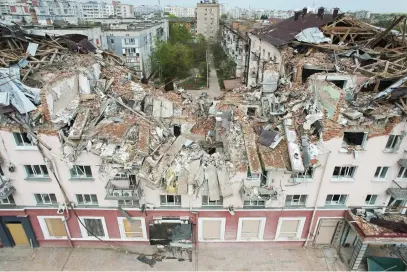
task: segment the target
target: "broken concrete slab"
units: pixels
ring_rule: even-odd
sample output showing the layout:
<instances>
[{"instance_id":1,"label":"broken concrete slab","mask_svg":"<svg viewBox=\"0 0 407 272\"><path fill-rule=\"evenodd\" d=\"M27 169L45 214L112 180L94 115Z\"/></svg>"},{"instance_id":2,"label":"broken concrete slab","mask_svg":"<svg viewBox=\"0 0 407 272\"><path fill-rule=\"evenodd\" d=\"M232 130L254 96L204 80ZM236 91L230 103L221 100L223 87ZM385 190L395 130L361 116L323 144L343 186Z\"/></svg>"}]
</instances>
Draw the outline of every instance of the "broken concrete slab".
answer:
<instances>
[{"instance_id":1,"label":"broken concrete slab","mask_svg":"<svg viewBox=\"0 0 407 272\"><path fill-rule=\"evenodd\" d=\"M210 201L213 201L220 200L220 196L219 185L217 176L217 172L215 166L209 165L206 170L205 174L205 178L208 182L209 192L209 197Z\"/></svg>"},{"instance_id":2,"label":"broken concrete slab","mask_svg":"<svg viewBox=\"0 0 407 272\"><path fill-rule=\"evenodd\" d=\"M75 119L75 121L72 127L68 136L68 139L71 140L77 140L81 139L82 134L86 124L88 120L90 110L89 109L85 109L85 110L78 113Z\"/></svg>"}]
</instances>

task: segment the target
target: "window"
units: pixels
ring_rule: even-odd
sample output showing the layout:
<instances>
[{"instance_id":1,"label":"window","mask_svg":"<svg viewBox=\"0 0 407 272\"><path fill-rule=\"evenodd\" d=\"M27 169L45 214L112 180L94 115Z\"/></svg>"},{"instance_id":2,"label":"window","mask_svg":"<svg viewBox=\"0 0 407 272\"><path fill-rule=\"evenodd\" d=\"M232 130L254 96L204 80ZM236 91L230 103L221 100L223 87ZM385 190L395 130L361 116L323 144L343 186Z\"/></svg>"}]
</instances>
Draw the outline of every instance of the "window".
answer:
<instances>
[{"instance_id":1,"label":"window","mask_svg":"<svg viewBox=\"0 0 407 272\"><path fill-rule=\"evenodd\" d=\"M271 60L271 55L269 51L268 54L268 60Z\"/></svg>"},{"instance_id":2,"label":"window","mask_svg":"<svg viewBox=\"0 0 407 272\"><path fill-rule=\"evenodd\" d=\"M377 167L376 172L375 170L374 178L379 179L385 179L386 175L388 171L389 167Z\"/></svg>"},{"instance_id":3,"label":"window","mask_svg":"<svg viewBox=\"0 0 407 272\"><path fill-rule=\"evenodd\" d=\"M313 173L314 169L311 167L309 167L305 172L299 173L294 174L294 178L308 179L312 179L313 177Z\"/></svg>"},{"instance_id":4,"label":"window","mask_svg":"<svg viewBox=\"0 0 407 272\"><path fill-rule=\"evenodd\" d=\"M377 199L378 195L367 195L365 199L365 204L368 205L374 205Z\"/></svg>"},{"instance_id":5,"label":"window","mask_svg":"<svg viewBox=\"0 0 407 272\"><path fill-rule=\"evenodd\" d=\"M48 178L49 176L48 171L46 165L24 165L28 178Z\"/></svg>"},{"instance_id":6,"label":"window","mask_svg":"<svg viewBox=\"0 0 407 272\"><path fill-rule=\"evenodd\" d=\"M287 195L286 198L285 202L285 206L305 206L307 198L307 195Z\"/></svg>"},{"instance_id":7,"label":"window","mask_svg":"<svg viewBox=\"0 0 407 272\"><path fill-rule=\"evenodd\" d=\"M126 173L118 173L112 178L115 180L129 180L129 175Z\"/></svg>"},{"instance_id":8,"label":"window","mask_svg":"<svg viewBox=\"0 0 407 272\"><path fill-rule=\"evenodd\" d=\"M363 146L367 137L367 133L363 132L344 132L342 147L355 146Z\"/></svg>"},{"instance_id":9,"label":"window","mask_svg":"<svg viewBox=\"0 0 407 272\"><path fill-rule=\"evenodd\" d=\"M76 194L76 197L78 205L98 205L97 195L95 194Z\"/></svg>"},{"instance_id":10,"label":"window","mask_svg":"<svg viewBox=\"0 0 407 272\"><path fill-rule=\"evenodd\" d=\"M83 238L90 239L98 239L94 236L96 236L100 238L109 238L104 217L79 217L78 220L80 221L79 223L82 235Z\"/></svg>"},{"instance_id":11,"label":"window","mask_svg":"<svg viewBox=\"0 0 407 272\"><path fill-rule=\"evenodd\" d=\"M47 216L49 217L42 216L38 216L38 219L45 239L65 239L67 238L67 234L65 226L63 222L63 217L61 216Z\"/></svg>"},{"instance_id":12,"label":"window","mask_svg":"<svg viewBox=\"0 0 407 272\"><path fill-rule=\"evenodd\" d=\"M263 238L265 222L266 222L266 218L246 217L247 218L240 217L238 227L237 240L262 240Z\"/></svg>"},{"instance_id":13,"label":"window","mask_svg":"<svg viewBox=\"0 0 407 272\"><path fill-rule=\"evenodd\" d=\"M352 179L354 176L356 169L356 167L354 166L344 166L340 167L335 167L333 173L333 178L338 179L344 178L348 178Z\"/></svg>"},{"instance_id":14,"label":"window","mask_svg":"<svg viewBox=\"0 0 407 272\"><path fill-rule=\"evenodd\" d=\"M1 166L0 167L0 175L3 176L4 176L4 173Z\"/></svg>"},{"instance_id":15,"label":"window","mask_svg":"<svg viewBox=\"0 0 407 272\"><path fill-rule=\"evenodd\" d=\"M305 217L300 217L302 218L281 218L279 219L279 223L277 228L276 239L285 240L291 240L300 239L305 221Z\"/></svg>"},{"instance_id":16,"label":"window","mask_svg":"<svg viewBox=\"0 0 407 272\"><path fill-rule=\"evenodd\" d=\"M255 116L256 114L256 108L254 107L248 107L247 110L247 115L250 116Z\"/></svg>"},{"instance_id":17,"label":"window","mask_svg":"<svg viewBox=\"0 0 407 272\"><path fill-rule=\"evenodd\" d=\"M257 206L264 207L265 205L265 201L263 200L247 200L245 201L244 202L244 208L246 205L246 207L250 206L248 207L253 206Z\"/></svg>"},{"instance_id":18,"label":"window","mask_svg":"<svg viewBox=\"0 0 407 272\"><path fill-rule=\"evenodd\" d=\"M397 151L400 145L402 138L402 136L400 135L390 135L385 148L386 148L387 151Z\"/></svg>"},{"instance_id":19,"label":"window","mask_svg":"<svg viewBox=\"0 0 407 272\"><path fill-rule=\"evenodd\" d=\"M14 199L12 195L8 196L8 197L4 199L0 199L0 205L11 205L15 204L15 203Z\"/></svg>"},{"instance_id":20,"label":"window","mask_svg":"<svg viewBox=\"0 0 407 272\"><path fill-rule=\"evenodd\" d=\"M71 177L72 178L81 179L92 178L91 166L86 166L74 165L72 169L70 169Z\"/></svg>"},{"instance_id":21,"label":"window","mask_svg":"<svg viewBox=\"0 0 407 272\"><path fill-rule=\"evenodd\" d=\"M399 212L401 208L402 210L404 205L403 206L404 201L399 199L394 199L392 196L389 201L388 206L386 209L387 212Z\"/></svg>"},{"instance_id":22,"label":"window","mask_svg":"<svg viewBox=\"0 0 407 272\"><path fill-rule=\"evenodd\" d=\"M223 241L224 239L226 218L199 218L198 221L198 240L201 241Z\"/></svg>"},{"instance_id":23,"label":"window","mask_svg":"<svg viewBox=\"0 0 407 272\"><path fill-rule=\"evenodd\" d=\"M181 206L181 196L179 195L160 195L160 205L163 206Z\"/></svg>"},{"instance_id":24,"label":"window","mask_svg":"<svg viewBox=\"0 0 407 272\"><path fill-rule=\"evenodd\" d=\"M57 202L55 194L34 194L37 204L56 204Z\"/></svg>"},{"instance_id":25,"label":"window","mask_svg":"<svg viewBox=\"0 0 407 272\"><path fill-rule=\"evenodd\" d=\"M145 224L145 219L140 217L137 217L131 218L131 221L126 218L123 217L119 217L118 220L121 237L123 239L142 240L146 240L147 238Z\"/></svg>"},{"instance_id":26,"label":"window","mask_svg":"<svg viewBox=\"0 0 407 272\"><path fill-rule=\"evenodd\" d=\"M223 200L222 195L219 200L211 201L209 198L209 196L204 196L206 195L202 196L202 206L221 206L222 208L223 204Z\"/></svg>"},{"instance_id":27,"label":"window","mask_svg":"<svg viewBox=\"0 0 407 272\"><path fill-rule=\"evenodd\" d=\"M134 206L138 207L140 206L139 201L140 200L118 200L118 205L121 206Z\"/></svg>"},{"instance_id":28,"label":"window","mask_svg":"<svg viewBox=\"0 0 407 272\"><path fill-rule=\"evenodd\" d=\"M114 44L114 39L110 39L110 43L113 44Z\"/></svg>"},{"instance_id":29,"label":"window","mask_svg":"<svg viewBox=\"0 0 407 272\"><path fill-rule=\"evenodd\" d=\"M327 205L345 205L345 204L347 200L348 195L343 195L335 194L333 195L327 195L325 203Z\"/></svg>"},{"instance_id":30,"label":"window","mask_svg":"<svg viewBox=\"0 0 407 272\"><path fill-rule=\"evenodd\" d=\"M18 146L34 146L34 144L28 137L27 133L13 133L14 138L17 145Z\"/></svg>"},{"instance_id":31,"label":"window","mask_svg":"<svg viewBox=\"0 0 407 272\"><path fill-rule=\"evenodd\" d=\"M407 172L405 167L400 167L400 169L397 175L397 178L400 178L407 179Z\"/></svg>"}]
</instances>

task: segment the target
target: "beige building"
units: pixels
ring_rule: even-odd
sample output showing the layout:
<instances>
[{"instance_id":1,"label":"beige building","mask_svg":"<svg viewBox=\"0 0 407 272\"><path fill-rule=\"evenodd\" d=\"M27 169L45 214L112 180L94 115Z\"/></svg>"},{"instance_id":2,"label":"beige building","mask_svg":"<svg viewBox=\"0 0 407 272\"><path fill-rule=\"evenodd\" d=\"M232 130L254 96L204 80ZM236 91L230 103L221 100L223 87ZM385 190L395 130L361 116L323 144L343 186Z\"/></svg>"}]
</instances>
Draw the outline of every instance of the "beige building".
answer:
<instances>
[{"instance_id":1,"label":"beige building","mask_svg":"<svg viewBox=\"0 0 407 272\"><path fill-rule=\"evenodd\" d=\"M197 33L203 35L207 38L215 37L219 28L220 9L220 5L217 3L211 3L198 3L196 11L197 11Z\"/></svg>"}]
</instances>

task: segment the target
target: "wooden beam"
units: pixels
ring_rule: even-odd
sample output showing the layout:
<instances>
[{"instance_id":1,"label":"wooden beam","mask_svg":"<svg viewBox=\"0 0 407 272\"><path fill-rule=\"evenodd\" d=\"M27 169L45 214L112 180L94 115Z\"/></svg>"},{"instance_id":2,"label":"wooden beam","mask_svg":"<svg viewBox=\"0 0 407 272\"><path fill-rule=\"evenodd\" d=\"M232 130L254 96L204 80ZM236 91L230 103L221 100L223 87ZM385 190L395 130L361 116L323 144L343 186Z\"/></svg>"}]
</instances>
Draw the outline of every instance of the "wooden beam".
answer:
<instances>
[{"instance_id":1,"label":"wooden beam","mask_svg":"<svg viewBox=\"0 0 407 272\"><path fill-rule=\"evenodd\" d=\"M403 25L402 38L402 45L406 44L405 43L406 29L407 18L405 18L404 21Z\"/></svg>"},{"instance_id":2,"label":"wooden beam","mask_svg":"<svg viewBox=\"0 0 407 272\"><path fill-rule=\"evenodd\" d=\"M373 48L374 47L391 31L394 27L404 19L407 17L403 16L400 16L400 17L395 19L389 27L384 31L378 34L374 40L368 44L369 46Z\"/></svg>"}]
</instances>

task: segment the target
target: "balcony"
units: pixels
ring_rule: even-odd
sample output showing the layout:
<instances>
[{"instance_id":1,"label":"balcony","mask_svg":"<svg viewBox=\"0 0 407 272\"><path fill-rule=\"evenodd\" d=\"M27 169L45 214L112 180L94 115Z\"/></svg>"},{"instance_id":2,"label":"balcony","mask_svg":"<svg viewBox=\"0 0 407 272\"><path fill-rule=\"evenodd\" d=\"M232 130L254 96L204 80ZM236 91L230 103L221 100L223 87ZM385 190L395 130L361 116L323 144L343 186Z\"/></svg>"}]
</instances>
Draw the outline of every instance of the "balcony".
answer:
<instances>
[{"instance_id":1,"label":"balcony","mask_svg":"<svg viewBox=\"0 0 407 272\"><path fill-rule=\"evenodd\" d=\"M136 182L136 179L134 175L130 175L129 177L123 178L115 178L109 181L106 186L106 193L105 200L139 200L142 195L142 191Z\"/></svg>"},{"instance_id":2,"label":"balcony","mask_svg":"<svg viewBox=\"0 0 407 272\"><path fill-rule=\"evenodd\" d=\"M10 181L5 181L3 180L1 184L0 182L0 199L6 199L15 192L15 187L13 186L12 185Z\"/></svg>"}]
</instances>

